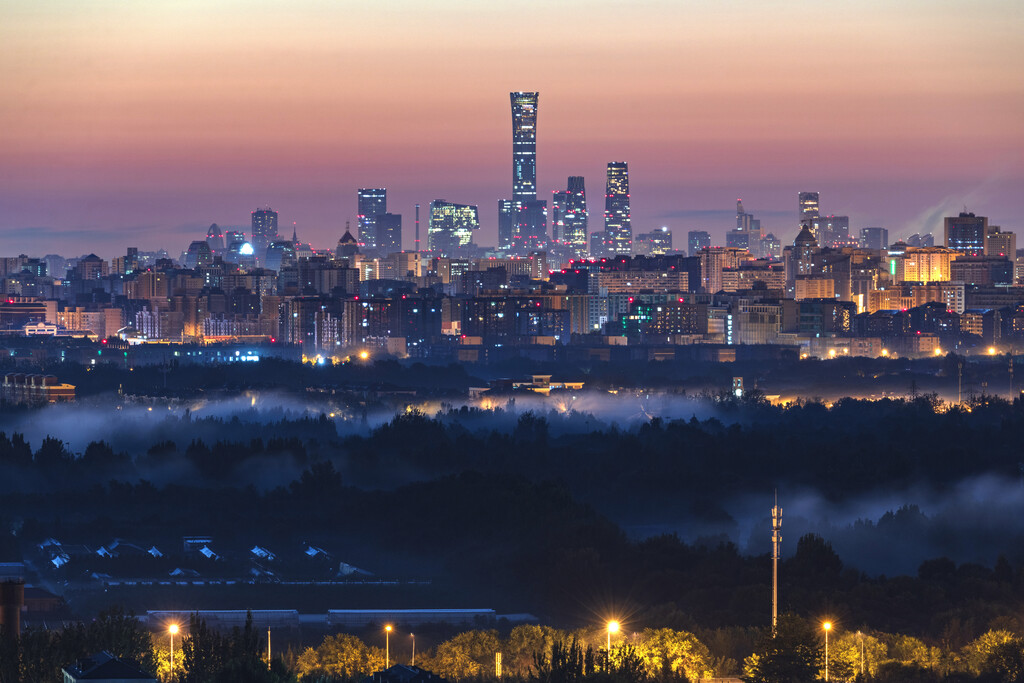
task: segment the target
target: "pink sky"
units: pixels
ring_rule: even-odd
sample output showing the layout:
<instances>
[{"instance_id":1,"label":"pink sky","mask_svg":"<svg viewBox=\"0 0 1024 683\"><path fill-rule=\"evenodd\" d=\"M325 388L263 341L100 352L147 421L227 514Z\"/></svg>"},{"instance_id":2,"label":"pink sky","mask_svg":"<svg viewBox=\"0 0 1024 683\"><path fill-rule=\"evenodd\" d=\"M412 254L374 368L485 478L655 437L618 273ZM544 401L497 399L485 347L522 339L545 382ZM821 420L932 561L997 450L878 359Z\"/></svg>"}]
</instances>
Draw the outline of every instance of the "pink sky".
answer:
<instances>
[{"instance_id":1,"label":"pink sky","mask_svg":"<svg viewBox=\"0 0 1024 683\"><path fill-rule=\"evenodd\" d=\"M387 186L390 210L405 215L406 245L411 246L413 204L440 198L481 205L481 244L495 243L497 201L511 192L510 90L540 90L538 172L542 199L573 175L585 175L591 202L591 229L600 229L604 165L613 159L630 162L635 233L668 224L682 247L689 229L728 230L736 197L785 240L795 235L797 190L820 190L825 211L850 214L852 229L879 224L895 236L934 228L937 217L966 206L1015 231L1024 212L1024 50L1024 9L1010 1L908 2L743 2L619 1L483 3L465 1L356 3L301 0L292 3L227 1L73 2L0 0L0 66L6 94L0 104L0 227L7 236L4 253L122 254L124 245L180 251L210 224L244 225L254 207L269 204L317 246L331 246L354 216L357 187Z\"/></svg>"}]
</instances>

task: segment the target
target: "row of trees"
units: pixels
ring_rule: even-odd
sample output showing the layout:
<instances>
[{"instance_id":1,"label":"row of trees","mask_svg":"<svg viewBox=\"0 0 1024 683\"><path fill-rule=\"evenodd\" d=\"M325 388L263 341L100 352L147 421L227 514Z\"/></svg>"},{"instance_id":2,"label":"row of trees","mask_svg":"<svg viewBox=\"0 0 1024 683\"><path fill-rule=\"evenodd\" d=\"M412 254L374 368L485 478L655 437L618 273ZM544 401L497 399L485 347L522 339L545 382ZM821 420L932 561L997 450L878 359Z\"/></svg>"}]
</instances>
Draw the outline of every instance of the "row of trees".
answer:
<instances>
[{"instance_id":1,"label":"row of trees","mask_svg":"<svg viewBox=\"0 0 1024 683\"><path fill-rule=\"evenodd\" d=\"M538 625L519 625L503 636L495 629L462 632L416 655L416 665L451 681L497 681L495 654L501 652L502 678L523 683L686 683L709 677L739 675L750 683L806 682L823 679L826 666L823 632L817 624L794 615L782 615L775 631L763 629L743 663L716 655L695 633L670 629L651 629L617 635L609 652L606 631L598 629L561 630ZM87 624L77 623L58 630L28 629L18 640L0 639L0 683L32 683L59 679L61 668L102 649L177 683L282 683L292 681L324 683L357 681L385 667L385 650L346 633L326 636L319 646L286 653L267 664L260 635L249 616L244 627L221 633L193 615L182 637L172 673L165 639L157 643L136 619L115 608ZM947 650L905 635L876 632L835 632L829 644L827 664L829 680L849 683L868 680L889 683L912 681L975 681L987 683L1018 683L1024 680L1024 638L1009 630L990 630L959 650Z\"/></svg>"},{"instance_id":2,"label":"row of trees","mask_svg":"<svg viewBox=\"0 0 1024 683\"><path fill-rule=\"evenodd\" d=\"M695 633L670 629L648 629L616 638L609 654L604 630L586 629L564 631L542 626L517 626L504 638L496 630L476 630L462 633L417 656L417 665L453 681L496 681L495 653L501 652L503 678L544 683L577 683L607 679L632 683L680 683L712 677L741 675L749 683L776 683L820 680L825 674L824 632L812 622L794 615L783 615L774 634L766 628L756 638L752 652L740 663L727 657L716 656ZM848 682L870 680L886 682L907 681L972 680L1011 683L1024 677L1024 639L1008 630L990 630L960 650L947 650L906 635L877 632L835 632L829 644L828 670L831 681ZM307 648L292 661L295 674L303 681L350 681L383 667L385 652L348 633L326 637L318 647Z\"/></svg>"}]
</instances>

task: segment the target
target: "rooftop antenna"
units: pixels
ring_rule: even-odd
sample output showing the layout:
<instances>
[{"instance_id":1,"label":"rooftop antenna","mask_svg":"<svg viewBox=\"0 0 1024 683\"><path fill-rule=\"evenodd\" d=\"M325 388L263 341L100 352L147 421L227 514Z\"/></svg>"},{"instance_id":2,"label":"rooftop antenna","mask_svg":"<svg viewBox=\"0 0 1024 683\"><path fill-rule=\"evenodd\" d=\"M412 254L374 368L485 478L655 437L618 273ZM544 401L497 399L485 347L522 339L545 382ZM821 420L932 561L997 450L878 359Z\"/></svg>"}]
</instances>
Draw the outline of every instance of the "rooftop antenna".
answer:
<instances>
[{"instance_id":1,"label":"rooftop antenna","mask_svg":"<svg viewBox=\"0 0 1024 683\"><path fill-rule=\"evenodd\" d=\"M781 535L782 521L782 509L778 506L777 489L775 491L775 504L772 510L772 622L772 632L774 637L777 628L778 610L778 562L780 558Z\"/></svg>"}]
</instances>

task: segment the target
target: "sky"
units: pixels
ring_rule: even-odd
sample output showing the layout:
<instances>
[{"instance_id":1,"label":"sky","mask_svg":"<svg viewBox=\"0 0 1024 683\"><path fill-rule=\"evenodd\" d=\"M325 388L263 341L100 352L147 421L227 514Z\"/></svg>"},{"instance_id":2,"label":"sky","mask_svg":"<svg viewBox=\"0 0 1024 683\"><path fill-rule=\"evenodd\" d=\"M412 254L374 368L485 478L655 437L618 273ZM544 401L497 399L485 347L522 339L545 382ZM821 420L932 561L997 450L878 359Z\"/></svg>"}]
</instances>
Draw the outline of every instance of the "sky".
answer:
<instances>
[{"instance_id":1,"label":"sky","mask_svg":"<svg viewBox=\"0 0 1024 683\"><path fill-rule=\"evenodd\" d=\"M0 0L0 214L1 254L119 255L129 246L179 253L211 224L248 227L250 211L267 204L280 212L280 230L321 247L332 247L355 216L358 187L387 187L389 211L403 214L406 248L412 247L413 206L439 198L481 206L480 245L496 243L498 200L511 194L511 90L538 90L538 198L565 187L567 175L585 175L593 231L602 227L604 170L608 161L629 161L634 234L667 225L682 248L687 230L707 229L719 244L734 223L736 199L788 244L797 233L797 191L818 190L823 212L851 216L851 228L886 226L892 238L941 229L941 217L967 208L1008 230L1024 231L1024 4L1016 0L816 0L518 0L514 3L471 0L289 0Z\"/></svg>"}]
</instances>

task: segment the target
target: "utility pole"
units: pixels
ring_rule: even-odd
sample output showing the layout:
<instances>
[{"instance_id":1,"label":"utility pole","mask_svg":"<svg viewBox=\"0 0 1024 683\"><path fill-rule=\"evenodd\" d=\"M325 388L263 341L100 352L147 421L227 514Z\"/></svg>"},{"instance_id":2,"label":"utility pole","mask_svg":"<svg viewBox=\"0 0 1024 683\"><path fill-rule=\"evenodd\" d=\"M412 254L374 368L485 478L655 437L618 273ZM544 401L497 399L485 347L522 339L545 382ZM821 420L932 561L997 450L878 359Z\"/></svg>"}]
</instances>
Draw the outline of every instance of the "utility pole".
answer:
<instances>
[{"instance_id":1,"label":"utility pole","mask_svg":"<svg viewBox=\"0 0 1024 683\"><path fill-rule=\"evenodd\" d=\"M782 509L778 507L777 493L776 489L775 496L775 505L772 509L772 631L774 636L777 628L778 610L778 562L780 558L781 533L782 521Z\"/></svg>"},{"instance_id":2,"label":"utility pole","mask_svg":"<svg viewBox=\"0 0 1024 683\"><path fill-rule=\"evenodd\" d=\"M420 251L420 204L416 203L415 206L415 250L418 254Z\"/></svg>"}]
</instances>

